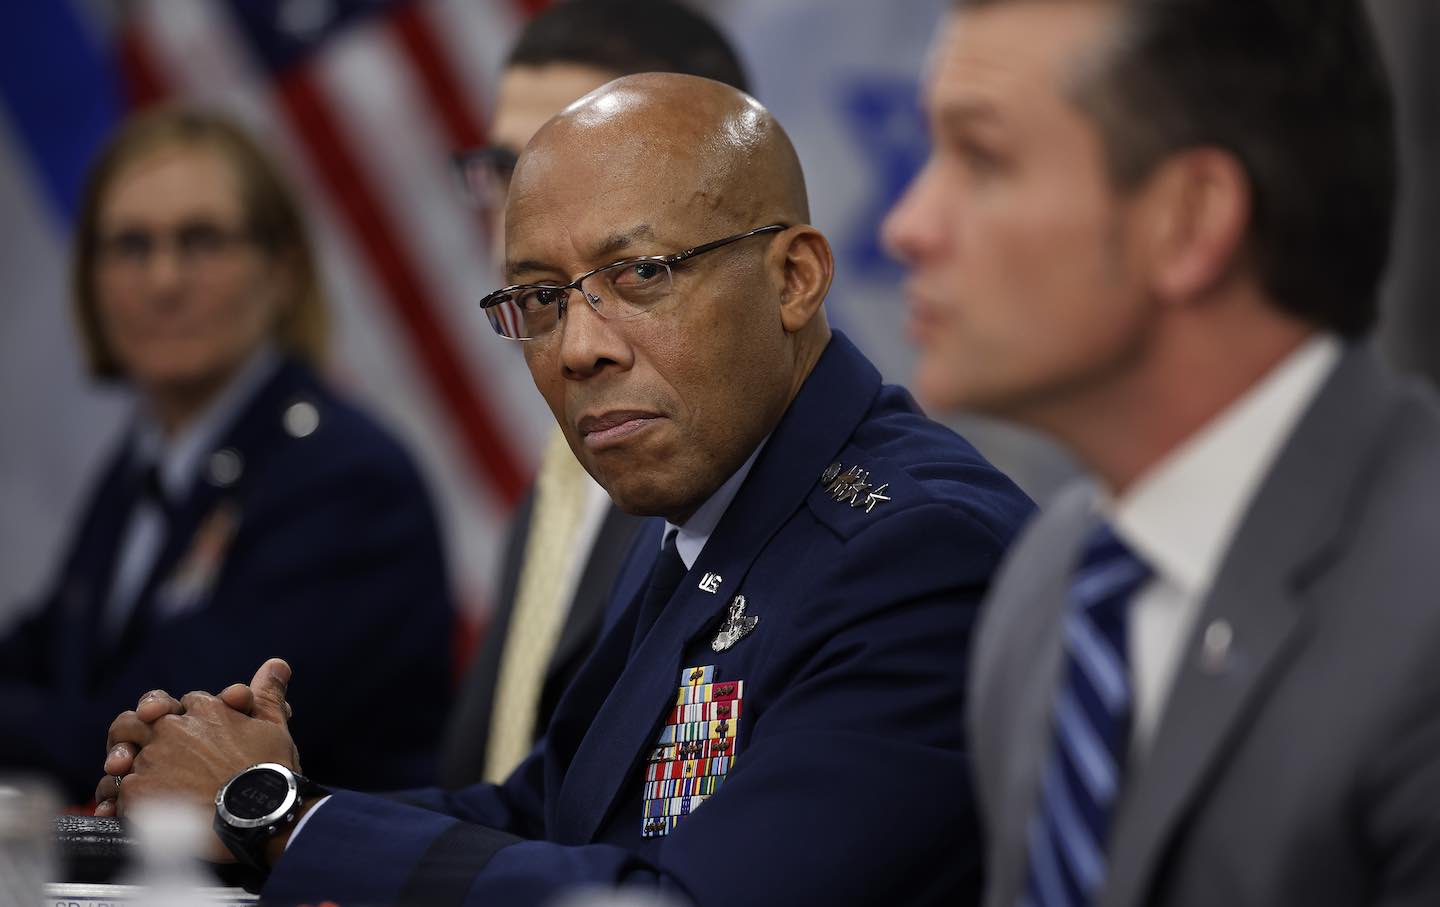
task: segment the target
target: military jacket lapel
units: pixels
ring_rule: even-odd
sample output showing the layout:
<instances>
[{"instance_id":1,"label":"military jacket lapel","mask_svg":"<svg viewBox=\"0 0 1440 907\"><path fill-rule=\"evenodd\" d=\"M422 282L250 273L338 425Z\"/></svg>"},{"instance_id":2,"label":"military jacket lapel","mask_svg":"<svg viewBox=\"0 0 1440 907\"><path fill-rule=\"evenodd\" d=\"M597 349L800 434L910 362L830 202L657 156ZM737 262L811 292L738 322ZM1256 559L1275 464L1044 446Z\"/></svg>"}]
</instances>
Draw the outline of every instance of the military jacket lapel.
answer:
<instances>
[{"instance_id":1,"label":"military jacket lapel","mask_svg":"<svg viewBox=\"0 0 1440 907\"><path fill-rule=\"evenodd\" d=\"M837 333L770 439L700 555L637 652L625 666L582 739L560 787L554 832L562 843L590 842L645 756L667 708L673 706L684 647L699 634L715 629L736 594L745 593L744 579L756 557L812 491L826 465L854 431L880 388L879 375L848 341ZM590 664L615 658L627 638L623 629L633 626L638 596ZM716 593L701 590L699 580L710 572L724 578ZM568 711L582 700L568 695L560 708ZM588 664L577 684L591 673Z\"/></svg>"},{"instance_id":2,"label":"military jacket lapel","mask_svg":"<svg viewBox=\"0 0 1440 907\"><path fill-rule=\"evenodd\" d=\"M138 497L140 482L130 449L131 443L127 440L100 480L93 504L85 513L81 540L67 561L59 595L65 632L57 634L53 643L56 662L62 664L90 665L90 671L61 672L62 678L81 677L80 685L94 685L99 666L105 663L104 614L117 565L122 538Z\"/></svg>"},{"instance_id":3,"label":"military jacket lapel","mask_svg":"<svg viewBox=\"0 0 1440 907\"><path fill-rule=\"evenodd\" d=\"M603 623L607 596L618 577L607 565L623 561L630 545L638 533L643 518L631 516L611 507L606 517L581 577L571 609L547 667L546 689L557 680L556 674L566 665L581 657L584 652L599 635L596 631Z\"/></svg>"},{"instance_id":4,"label":"military jacket lapel","mask_svg":"<svg viewBox=\"0 0 1440 907\"><path fill-rule=\"evenodd\" d=\"M127 648L149 624L166 619L180 604L167 600L179 592L173 587L183 563L194 550L203 527L209 527L208 532L225 531L214 521L235 519L234 514L224 515L215 508L226 506L222 497L223 491L202 477L196 481L189 497L175 507L172 525L167 528L164 544L136 601L134 612L122 638ZM218 562L213 568L219 570Z\"/></svg>"},{"instance_id":5,"label":"military jacket lapel","mask_svg":"<svg viewBox=\"0 0 1440 907\"><path fill-rule=\"evenodd\" d=\"M163 546L137 598L133 614L121 639L126 649L142 636L147 627L206 603L226 559L243 515L244 492L266 450L287 440L282 421L287 402L304 398L311 381L305 367L287 359L257 388L201 462L185 500L176 502Z\"/></svg>"}]
</instances>

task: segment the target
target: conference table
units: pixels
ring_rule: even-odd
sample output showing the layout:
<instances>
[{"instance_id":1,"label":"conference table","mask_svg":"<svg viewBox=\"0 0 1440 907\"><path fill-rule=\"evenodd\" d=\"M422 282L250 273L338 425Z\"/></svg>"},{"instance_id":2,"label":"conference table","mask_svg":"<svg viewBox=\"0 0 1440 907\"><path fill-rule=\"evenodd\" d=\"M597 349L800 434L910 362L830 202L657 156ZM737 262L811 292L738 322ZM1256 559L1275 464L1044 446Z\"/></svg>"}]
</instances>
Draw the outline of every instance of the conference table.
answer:
<instances>
[{"instance_id":1,"label":"conference table","mask_svg":"<svg viewBox=\"0 0 1440 907\"><path fill-rule=\"evenodd\" d=\"M147 903L144 890L136 886L107 884L55 883L46 885L44 907L106 907L110 905L141 905ZM196 891L193 902L200 907L230 907L234 905L251 905L257 903L258 897L242 889L216 887Z\"/></svg>"}]
</instances>

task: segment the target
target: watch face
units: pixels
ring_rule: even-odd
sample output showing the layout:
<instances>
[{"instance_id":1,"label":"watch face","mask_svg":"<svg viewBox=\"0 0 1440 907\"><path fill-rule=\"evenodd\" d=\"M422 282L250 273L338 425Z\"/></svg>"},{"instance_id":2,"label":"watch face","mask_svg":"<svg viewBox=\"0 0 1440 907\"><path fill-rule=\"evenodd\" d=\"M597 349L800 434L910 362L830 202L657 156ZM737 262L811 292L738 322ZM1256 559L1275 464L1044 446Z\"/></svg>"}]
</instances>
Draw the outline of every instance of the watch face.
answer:
<instances>
[{"instance_id":1,"label":"watch face","mask_svg":"<svg viewBox=\"0 0 1440 907\"><path fill-rule=\"evenodd\" d=\"M225 791L223 801L224 808L233 816L242 820L255 820L269 816L284 807L290 789L287 780L280 772L272 770L258 770L247 773L230 784Z\"/></svg>"}]
</instances>

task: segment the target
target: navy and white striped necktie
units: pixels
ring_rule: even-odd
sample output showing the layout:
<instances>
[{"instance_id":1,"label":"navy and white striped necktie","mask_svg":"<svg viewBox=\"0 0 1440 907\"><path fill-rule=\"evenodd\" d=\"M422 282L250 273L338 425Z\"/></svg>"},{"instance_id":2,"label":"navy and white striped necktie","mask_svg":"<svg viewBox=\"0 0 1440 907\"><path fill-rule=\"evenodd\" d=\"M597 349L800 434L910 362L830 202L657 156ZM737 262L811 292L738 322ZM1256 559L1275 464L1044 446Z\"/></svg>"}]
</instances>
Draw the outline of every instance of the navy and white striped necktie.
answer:
<instances>
[{"instance_id":1,"label":"navy and white striped necktie","mask_svg":"<svg viewBox=\"0 0 1440 907\"><path fill-rule=\"evenodd\" d=\"M1104 522L1091 533L1070 588L1063 628L1065 663L1054 705L1052 747L1042 773L1036 811L1028 829L1028 866L1023 904L1027 907L1086 907L1094 902L1106 876L1106 842L1129 742L1133 699L1127 663L1127 609L1130 599L1151 573Z\"/></svg>"}]
</instances>

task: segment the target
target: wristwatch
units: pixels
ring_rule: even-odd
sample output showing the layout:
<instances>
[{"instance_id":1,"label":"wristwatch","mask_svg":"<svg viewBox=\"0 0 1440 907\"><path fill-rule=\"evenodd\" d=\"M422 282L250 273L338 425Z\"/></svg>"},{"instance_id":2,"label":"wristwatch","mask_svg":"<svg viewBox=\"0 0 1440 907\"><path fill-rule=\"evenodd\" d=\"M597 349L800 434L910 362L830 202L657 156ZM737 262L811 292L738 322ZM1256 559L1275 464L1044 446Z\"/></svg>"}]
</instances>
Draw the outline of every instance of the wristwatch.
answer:
<instances>
[{"instance_id":1,"label":"wristwatch","mask_svg":"<svg viewBox=\"0 0 1440 907\"><path fill-rule=\"evenodd\" d=\"M329 791L279 763L258 763L239 772L222 787L215 799L216 809L213 827L218 837L241 863L263 875L268 875L269 869L266 848L271 838L289 829L307 798L326 795Z\"/></svg>"}]
</instances>

